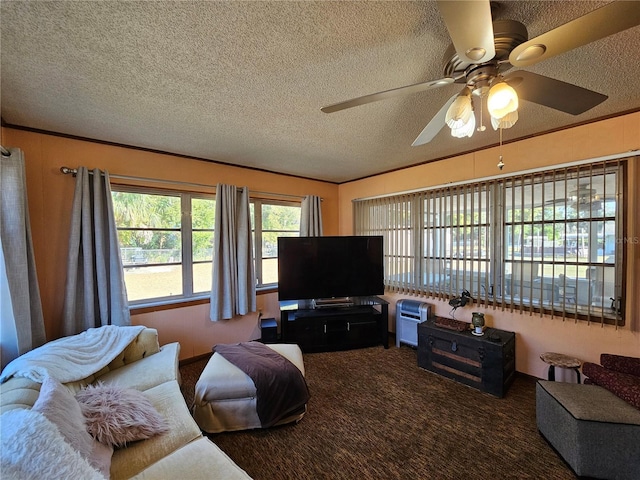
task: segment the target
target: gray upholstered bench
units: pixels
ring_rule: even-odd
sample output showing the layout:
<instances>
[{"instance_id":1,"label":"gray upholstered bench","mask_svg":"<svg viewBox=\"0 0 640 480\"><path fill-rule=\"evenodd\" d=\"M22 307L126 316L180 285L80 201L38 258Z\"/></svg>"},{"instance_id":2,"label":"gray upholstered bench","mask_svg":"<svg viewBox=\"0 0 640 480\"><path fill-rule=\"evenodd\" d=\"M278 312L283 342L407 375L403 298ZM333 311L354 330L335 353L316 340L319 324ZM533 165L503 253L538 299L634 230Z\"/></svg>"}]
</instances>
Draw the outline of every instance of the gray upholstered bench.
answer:
<instances>
[{"instance_id":1,"label":"gray upholstered bench","mask_svg":"<svg viewBox=\"0 0 640 480\"><path fill-rule=\"evenodd\" d=\"M539 431L578 475L606 479L640 479L640 411L604 388L599 386L539 380L536 387L536 417Z\"/></svg>"}]
</instances>

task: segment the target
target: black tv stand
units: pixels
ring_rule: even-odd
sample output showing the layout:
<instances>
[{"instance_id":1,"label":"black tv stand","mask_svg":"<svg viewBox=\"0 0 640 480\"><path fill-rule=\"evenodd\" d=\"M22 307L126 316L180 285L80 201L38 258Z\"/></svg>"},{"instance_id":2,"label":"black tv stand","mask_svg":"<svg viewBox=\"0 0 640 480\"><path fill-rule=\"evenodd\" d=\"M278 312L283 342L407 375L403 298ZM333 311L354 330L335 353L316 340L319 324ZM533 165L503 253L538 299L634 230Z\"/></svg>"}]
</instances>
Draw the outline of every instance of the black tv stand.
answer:
<instances>
[{"instance_id":1,"label":"black tv stand","mask_svg":"<svg viewBox=\"0 0 640 480\"><path fill-rule=\"evenodd\" d=\"M388 349L388 302L376 296L366 297L350 297L352 304L348 306L323 306L323 308L314 308L314 302L308 300L280 302L281 318L281 340L285 343L297 343L304 352L313 352L342 350L367 347L381 344Z\"/></svg>"}]
</instances>

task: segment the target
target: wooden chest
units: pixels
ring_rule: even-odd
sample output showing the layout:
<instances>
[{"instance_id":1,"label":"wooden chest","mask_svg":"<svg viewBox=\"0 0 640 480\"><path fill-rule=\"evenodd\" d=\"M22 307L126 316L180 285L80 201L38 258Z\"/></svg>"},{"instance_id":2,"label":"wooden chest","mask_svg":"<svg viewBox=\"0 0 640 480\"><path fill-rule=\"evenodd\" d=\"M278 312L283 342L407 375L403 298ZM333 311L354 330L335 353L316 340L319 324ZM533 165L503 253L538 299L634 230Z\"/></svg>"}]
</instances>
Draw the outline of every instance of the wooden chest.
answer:
<instances>
[{"instance_id":1,"label":"wooden chest","mask_svg":"<svg viewBox=\"0 0 640 480\"><path fill-rule=\"evenodd\" d=\"M492 328L485 329L483 336L474 336L470 330L461 332L450 330L435 326L433 320L429 320L418 325L418 366L473 387L498 397L503 397L513 381L515 374L515 333Z\"/></svg>"}]
</instances>

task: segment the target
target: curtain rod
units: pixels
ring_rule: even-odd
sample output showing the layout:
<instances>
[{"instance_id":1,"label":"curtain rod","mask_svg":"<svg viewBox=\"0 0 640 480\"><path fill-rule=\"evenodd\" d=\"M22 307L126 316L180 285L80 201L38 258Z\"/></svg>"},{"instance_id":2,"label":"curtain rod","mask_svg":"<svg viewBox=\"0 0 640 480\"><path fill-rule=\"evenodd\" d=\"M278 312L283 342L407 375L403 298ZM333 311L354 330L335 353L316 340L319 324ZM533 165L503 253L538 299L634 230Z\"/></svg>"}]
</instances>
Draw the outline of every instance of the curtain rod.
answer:
<instances>
[{"instance_id":1,"label":"curtain rod","mask_svg":"<svg viewBox=\"0 0 640 480\"><path fill-rule=\"evenodd\" d=\"M215 189L217 186L212 185L197 183L172 180L165 180L142 177L113 174L109 173L110 178L158 183L165 184L211 188ZM251 193L265 195L293 198L304 198L304 196L298 195L277 193L271 192L251 191ZM60 167L60 172L66 175L66 174L77 175L77 169L64 166ZM88 173L93 174L91 170Z\"/></svg>"},{"instance_id":2,"label":"curtain rod","mask_svg":"<svg viewBox=\"0 0 640 480\"><path fill-rule=\"evenodd\" d=\"M2 156L9 157L11 154L4 146L0 145L0 152Z\"/></svg>"}]
</instances>

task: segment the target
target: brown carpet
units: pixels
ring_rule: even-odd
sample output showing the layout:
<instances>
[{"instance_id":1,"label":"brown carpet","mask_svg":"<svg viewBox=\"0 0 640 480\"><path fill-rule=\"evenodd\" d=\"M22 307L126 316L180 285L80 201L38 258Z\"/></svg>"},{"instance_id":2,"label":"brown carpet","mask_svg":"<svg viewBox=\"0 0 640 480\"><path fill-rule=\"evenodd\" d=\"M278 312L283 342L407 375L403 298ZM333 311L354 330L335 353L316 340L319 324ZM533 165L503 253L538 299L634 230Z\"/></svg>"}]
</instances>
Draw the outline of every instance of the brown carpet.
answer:
<instances>
[{"instance_id":1,"label":"brown carpet","mask_svg":"<svg viewBox=\"0 0 640 480\"><path fill-rule=\"evenodd\" d=\"M575 479L574 475L537 431L535 417L535 379L520 374L502 400L419 368L416 350L403 346L386 349L378 347L340 352L304 354L306 377L311 394L307 413L300 423L268 429L210 435L211 439L254 479L526 479ZM194 385L207 359L181 367L183 392L188 405L192 402Z\"/></svg>"}]
</instances>

